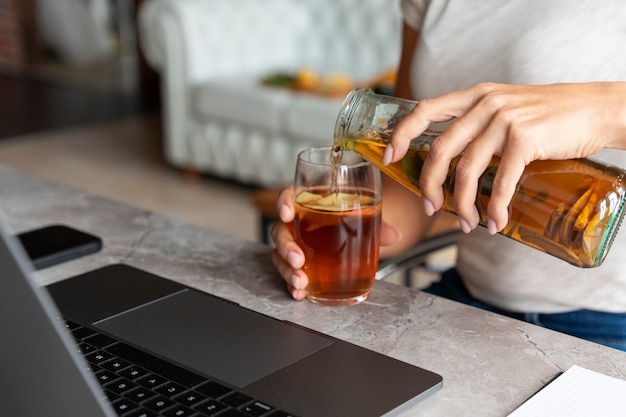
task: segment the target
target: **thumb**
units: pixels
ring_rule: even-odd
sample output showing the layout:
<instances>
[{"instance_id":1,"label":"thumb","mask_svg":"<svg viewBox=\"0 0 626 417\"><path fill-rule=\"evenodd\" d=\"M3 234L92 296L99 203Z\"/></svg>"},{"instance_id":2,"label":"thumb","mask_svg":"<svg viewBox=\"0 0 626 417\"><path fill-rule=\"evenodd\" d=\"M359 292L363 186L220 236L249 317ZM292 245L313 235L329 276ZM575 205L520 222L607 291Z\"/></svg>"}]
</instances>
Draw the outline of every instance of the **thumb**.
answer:
<instances>
[{"instance_id":1,"label":"thumb","mask_svg":"<svg viewBox=\"0 0 626 417\"><path fill-rule=\"evenodd\" d=\"M380 246L390 246L394 244L399 241L402 237L401 233L394 227L383 221L381 225L381 235Z\"/></svg>"}]
</instances>

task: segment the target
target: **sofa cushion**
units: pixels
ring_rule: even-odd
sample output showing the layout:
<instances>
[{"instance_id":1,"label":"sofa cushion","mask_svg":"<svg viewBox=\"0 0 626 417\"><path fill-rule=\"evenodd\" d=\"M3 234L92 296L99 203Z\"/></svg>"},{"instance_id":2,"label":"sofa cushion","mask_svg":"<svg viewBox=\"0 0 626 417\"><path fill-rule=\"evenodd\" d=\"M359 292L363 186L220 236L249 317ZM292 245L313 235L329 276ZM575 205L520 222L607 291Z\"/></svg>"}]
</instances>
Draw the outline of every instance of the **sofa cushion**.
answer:
<instances>
[{"instance_id":1,"label":"sofa cushion","mask_svg":"<svg viewBox=\"0 0 626 417\"><path fill-rule=\"evenodd\" d=\"M242 124L257 128L258 127L270 130L278 130L283 123L284 113L292 99L292 94L285 89L260 85L258 81L250 79L231 79L205 83L193 89L193 103L191 107L200 118L217 118Z\"/></svg>"},{"instance_id":2,"label":"sofa cushion","mask_svg":"<svg viewBox=\"0 0 626 417\"><path fill-rule=\"evenodd\" d=\"M333 140L335 122L344 99L345 98L327 97L310 94L294 94L292 101L285 113L284 118L284 124L283 128L287 137L304 144L315 145L331 145Z\"/></svg>"},{"instance_id":3,"label":"sofa cushion","mask_svg":"<svg viewBox=\"0 0 626 417\"><path fill-rule=\"evenodd\" d=\"M205 83L195 88L193 93L194 99L193 108L199 118L206 120L217 119L245 124L250 128L259 128L276 131L284 134L283 136L297 142L323 145L332 143L335 122L344 97L328 97L292 91L284 88L264 86L250 79L232 79L227 81Z\"/></svg>"}]
</instances>

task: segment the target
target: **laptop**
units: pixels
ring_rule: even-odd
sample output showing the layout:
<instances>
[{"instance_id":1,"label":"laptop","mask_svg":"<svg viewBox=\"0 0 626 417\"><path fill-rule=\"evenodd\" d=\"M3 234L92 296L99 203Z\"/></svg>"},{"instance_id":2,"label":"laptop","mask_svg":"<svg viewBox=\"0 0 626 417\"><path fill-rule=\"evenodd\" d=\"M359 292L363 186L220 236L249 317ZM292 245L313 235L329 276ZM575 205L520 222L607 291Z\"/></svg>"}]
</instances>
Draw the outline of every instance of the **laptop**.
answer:
<instances>
[{"instance_id":1,"label":"laptop","mask_svg":"<svg viewBox=\"0 0 626 417\"><path fill-rule=\"evenodd\" d=\"M0 216L0 323L2 331L0 378L4 416L40 416L89 417L210 416L377 416L398 414L440 388L442 377L429 371L300 326L255 312L232 302L124 264L107 266L43 287L36 285L27 256Z\"/></svg>"}]
</instances>

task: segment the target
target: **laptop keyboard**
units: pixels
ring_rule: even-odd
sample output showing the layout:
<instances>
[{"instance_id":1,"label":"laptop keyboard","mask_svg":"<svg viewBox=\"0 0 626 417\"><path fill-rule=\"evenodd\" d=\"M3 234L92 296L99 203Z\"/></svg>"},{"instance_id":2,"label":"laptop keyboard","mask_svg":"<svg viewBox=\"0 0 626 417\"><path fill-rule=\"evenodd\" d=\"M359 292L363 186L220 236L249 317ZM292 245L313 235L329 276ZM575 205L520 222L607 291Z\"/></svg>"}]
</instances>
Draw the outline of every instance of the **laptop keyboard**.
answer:
<instances>
[{"instance_id":1,"label":"laptop keyboard","mask_svg":"<svg viewBox=\"0 0 626 417\"><path fill-rule=\"evenodd\" d=\"M122 417L152 417L156 416L177 417L289 417L293 415L280 410L221 384L198 375L91 329L67 320L66 325L76 340L78 351L84 355L117 414Z\"/></svg>"}]
</instances>

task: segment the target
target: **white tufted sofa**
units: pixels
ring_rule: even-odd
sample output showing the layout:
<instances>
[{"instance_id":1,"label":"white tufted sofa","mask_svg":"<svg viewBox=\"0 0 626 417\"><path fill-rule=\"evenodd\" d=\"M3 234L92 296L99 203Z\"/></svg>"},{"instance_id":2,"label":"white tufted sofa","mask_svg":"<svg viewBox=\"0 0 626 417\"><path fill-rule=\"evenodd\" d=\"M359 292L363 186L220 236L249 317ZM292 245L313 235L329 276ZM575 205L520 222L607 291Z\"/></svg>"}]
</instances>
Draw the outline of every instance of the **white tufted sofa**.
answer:
<instances>
[{"instance_id":1,"label":"white tufted sofa","mask_svg":"<svg viewBox=\"0 0 626 417\"><path fill-rule=\"evenodd\" d=\"M260 80L273 72L309 68L321 74L339 71L349 74L353 80L367 80L398 65L400 51L401 21L398 0L149 0L139 9L139 42L150 65L160 73L166 158L174 166L191 169L255 186L274 186L291 182L297 153L308 146L331 144L335 120L343 98L330 98L261 85Z\"/></svg>"}]
</instances>

